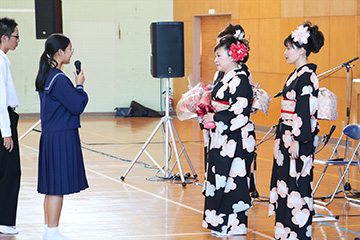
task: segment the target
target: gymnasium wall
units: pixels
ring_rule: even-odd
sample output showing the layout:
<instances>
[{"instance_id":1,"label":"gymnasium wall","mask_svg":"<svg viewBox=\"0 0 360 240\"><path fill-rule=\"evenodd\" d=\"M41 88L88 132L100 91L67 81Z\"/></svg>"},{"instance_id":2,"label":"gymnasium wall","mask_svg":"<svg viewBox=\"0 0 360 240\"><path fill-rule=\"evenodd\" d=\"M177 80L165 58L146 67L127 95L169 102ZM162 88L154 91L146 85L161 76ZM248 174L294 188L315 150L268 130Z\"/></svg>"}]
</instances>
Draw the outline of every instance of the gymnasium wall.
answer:
<instances>
[{"instance_id":1,"label":"gymnasium wall","mask_svg":"<svg viewBox=\"0 0 360 240\"><path fill-rule=\"evenodd\" d=\"M173 21L173 1L167 0L62 0L63 20L63 33L70 37L75 51L70 64L64 66L64 71L70 78L74 79L73 71L74 67L73 62L77 59L81 60L86 79L85 88L89 96L89 103L85 111L89 113L105 113L114 112L114 107L129 107L131 101L135 100L153 109L160 110L160 84L159 79L153 78L150 73L150 24L154 21ZM11 51L7 54L11 62L11 69L15 85L20 101L20 107L16 111L21 114L39 114L39 102L34 83L38 68L39 59L44 47L45 40L35 40L35 13L34 0L0 0L0 17L8 17L13 18L17 21L20 33L20 43L15 52Z\"/></svg>"},{"instance_id":2,"label":"gymnasium wall","mask_svg":"<svg viewBox=\"0 0 360 240\"><path fill-rule=\"evenodd\" d=\"M180 99L182 93L187 90L188 82L187 76L191 76L193 72L193 36L194 16L203 16L207 17L230 14L232 24L239 24L245 28L246 36L250 41L250 57L247 64L253 75L253 81L256 82L272 96L280 91L289 74L294 70L294 66L287 64L284 55L283 40L305 20L309 20L313 23L317 24L325 36L325 44L318 54L310 54L309 62L317 63L318 67L317 74L322 73L338 66L360 55L360 0L223 0L174 0L174 21L185 21L185 59L186 63L185 78L174 81L174 96L175 102ZM326 87L335 93L338 98L338 112L339 116L336 121L330 121L320 120L321 134L327 133L333 123L338 126L334 135L339 135L342 125L346 122L347 90L347 70L343 68L332 76L321 81L319 87ZM268 117L260 112L252 117L256 125L271 126L277 123L280 112L280 97L271 101ZM354 78L360 78L360 60L358 60L352 69ZM214 57L210 57L209 61L214 62ZM216 13L209 15L209 10ZM210 47L208 51L214 51ZM198 81L198 78L191 81ZM201 31L201 35L206 34Z\"/></svg>"}]
</instances>

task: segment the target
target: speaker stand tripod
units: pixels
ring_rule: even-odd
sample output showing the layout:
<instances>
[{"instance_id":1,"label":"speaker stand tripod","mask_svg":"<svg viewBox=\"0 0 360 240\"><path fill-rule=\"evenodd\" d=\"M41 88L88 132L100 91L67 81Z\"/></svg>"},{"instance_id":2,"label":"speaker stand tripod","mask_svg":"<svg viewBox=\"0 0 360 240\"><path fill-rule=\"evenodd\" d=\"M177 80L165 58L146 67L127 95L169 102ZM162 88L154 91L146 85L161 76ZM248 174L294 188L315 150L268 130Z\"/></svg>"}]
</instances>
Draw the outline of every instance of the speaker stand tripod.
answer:
<instances>
[{"instance_id":1,"label":"speaker stand tripod","mask_svg":"<svg viewBox=\"0 0 360 240\"><path fill-rule=\"evenodd\" d=\"M193 174L194 178L197 178L197 175L189 158L184 146L176 129L172 120L172 118L169 114L169 93L170 89L169 84L170 80L168 77L166 81L166 86L165 115L160 121L152 133L134 159L124 174L119 178L123 181L129 172L140 157L142 153L145 153L164 175L168 179L171 175L172 171L174 167L169 171L169 132L171 138L176 159L177 164L179 169L181 182L182 182L182 186L186 186L185 178L183 172L180 160L180 157L183 153ZM146 148L149 144L154 136L162 125L165 129L165 169L162 168L155 160L146 150ZM176 139L181 148L181 151L179 155Z\"/></svg>"}]
</instances>

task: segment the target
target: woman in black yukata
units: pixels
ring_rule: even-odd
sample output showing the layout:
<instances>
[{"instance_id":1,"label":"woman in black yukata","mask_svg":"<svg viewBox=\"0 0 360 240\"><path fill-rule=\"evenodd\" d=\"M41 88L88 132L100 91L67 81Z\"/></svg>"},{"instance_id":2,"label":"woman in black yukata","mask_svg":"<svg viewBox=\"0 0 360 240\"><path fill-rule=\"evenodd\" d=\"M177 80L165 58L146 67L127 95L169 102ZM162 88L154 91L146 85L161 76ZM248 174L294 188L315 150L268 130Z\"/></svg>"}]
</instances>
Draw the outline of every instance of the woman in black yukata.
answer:
<instances>
[{"instance_id":1,"label":"woman in black yukata","mask_svg":"<svg viewBox=\"0 0 360 240\"><path fill-rule=\"evenodd\" d=\"M319 82L315 72L317 67L316 65L308 62L308 57L311 52L317 53L324 44L324 37L316 25L312 26L311 22L304 22L284 40L286 61L290 64L294 64L296 68L289 76L284 86L282 93L283 96L282 103L281 115L277 129L274 150L274 158L272 174L270 186L270 193L269 216L276 214L275 219L275 239L311 239L312 231L312 217L314 214L312 190L313 182L313 164L314 152L317 144L319 127L317 120Z\"/></svg>"},{"instance_id":2,"label":"woman in black yukata","mask_svg":"<svg viewBox=\"0 0 360 240\"><path fill-rule=\"evenodd\" d=\"M221 38L226 37L224 36L229 36L233 35L236 39L240 40L244 38L245 36L245 31L242 27L242 26L237 24L235 25L229 23L224 30L219 33L216 39L218 44ZM206 169L206 160L207 148L209 140L209 134L208 129L204 128L202 124L200 124L201 129L203 130L204 144L205 167ZM224 72L220 71L216 71L214 75L213 82L213 86L224 77ZM252 83L252 78L250 72L250 83Z\"/></svg>"},{"instance_id":3,"label":"woman in black yukata","mask_svg":"<svg viewBox=\"0 0 360 240\"><path fill-rule=\"evenodd\" d=\"M62 69L65 64L69 64L73 51L72 45L69 38L61 34L53 34L45 41L45 49L40 59L39 69L36 81L36 89L39 93L40 101L40 109L42 132L40 140L39 149L38 192L45 195L44 202L44 208L45 228L43 239L52 240L67 240L68 238L60 233L58 229L60 216L63 203L63 195L67 195L79 192L89 187L86 177L83 160L78 129L80 128L80 116L87 104L88 98L83 86L85 79L82 69L78 75L74 71L76 87L64 73Z\"/></svg>"},{"instance_id":4,"label":"woman in black yukata","mask_svg":"<svg viewBox=\"0 0 360 240\"><path fill-rule=\"evenodd\" d=\"M249 184L250 168L253 157L255 144L255 138L254 125L250 118L251 102L253 95L253 91L250 82L250 72L245 64L249 56L249 44L247 40L243 39L239 39L233 35L227 35L221 39L215 49L215 61L218 71L224 72L224 77L216 83L212 90L211 97L212 97L211 104L217 109L216 113L209 113L204 116L203 121L203 125L214 120L216 127L209 130L209 141L207 147L205 181L203 191L205 198L203 222L203 227L210 229L214 235L221 236L241 235L247 233L248 209L252 207L252 202L249 193Z\"/></svg>"}]
</instances>

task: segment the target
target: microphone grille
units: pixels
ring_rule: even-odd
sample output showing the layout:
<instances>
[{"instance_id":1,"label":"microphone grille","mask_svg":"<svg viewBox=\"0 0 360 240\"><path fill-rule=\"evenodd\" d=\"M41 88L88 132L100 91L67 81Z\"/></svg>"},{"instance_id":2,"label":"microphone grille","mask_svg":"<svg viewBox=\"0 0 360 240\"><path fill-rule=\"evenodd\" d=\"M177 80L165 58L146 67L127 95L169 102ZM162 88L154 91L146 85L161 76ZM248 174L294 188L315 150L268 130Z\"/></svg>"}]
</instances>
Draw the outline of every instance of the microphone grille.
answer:
<instances>
[{"instance_id":1,"label":"microphone grille","mask_svg":"<svg viewBox=\"0 0 360 240\"><path fill-rule=\"evenodd\" d=\"M81 66L81 62L78 60L77 59L74 63L75 67L77 67L77 68Z\"/></svg>"}]
</instances>

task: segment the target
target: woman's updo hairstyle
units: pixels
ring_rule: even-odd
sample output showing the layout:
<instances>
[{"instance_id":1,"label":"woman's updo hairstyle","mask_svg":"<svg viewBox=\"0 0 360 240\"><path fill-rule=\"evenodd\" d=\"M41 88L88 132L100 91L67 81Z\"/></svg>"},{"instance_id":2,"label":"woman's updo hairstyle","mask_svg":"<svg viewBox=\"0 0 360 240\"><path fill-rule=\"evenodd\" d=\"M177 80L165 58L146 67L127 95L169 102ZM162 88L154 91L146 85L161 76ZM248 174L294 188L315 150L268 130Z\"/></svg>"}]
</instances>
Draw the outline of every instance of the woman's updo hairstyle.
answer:
<instances>
[{"instance_id":1,"label":"woman's updo hairstyle","mask_svg":"<svg viewBox=\"0 0 360 240\"><path fill-rule=\"evenodd\" d=\"M238 64L246 63L249 57L249 53L250 49L249 45L249 41L243 38L239 40L235 37L232 35L226 35L226 36L220 39L218 44L215 46L214 51L215 53L219 48L224 47L225 51L229 51L232 44L238 45L237 44L239 43L244 45L247 51L247 54L243 59L236 61Z\"/></svg>"},{"instance_id":2,"label":"woman's updo hairstyle","mask_svg":"<svg viewBox=\"0 0 360 240\"><path fill-rule=\"evenodd\" d=\"M225 29L218 34L217 38L223 38L224 36L231 35L236 35L235 37L240 40L240 39L245 38L245 32L241 25L232 25L230 22Z\"/></svg>"},{"instance_id":3,"label":"woman's updo hairstyle","mask_svg":"<svg viewBox=\"0 0 360 240\"><path fill-rule=\"evenodd\" d=\"M306 56L309 56L311 52L315 53L319 52L319 51L324 44L324 36L322 32L319 29L317 25L313 25L313 27L311 21L305 21L300 27L291 34L284 40L284 46L287 46L299 48L304 48L306 52ZM294 35L295 32L299 31L300 28L303 29L307 29L307 43L303 43L299 40Z\"/></svg>"}]
</instances>

